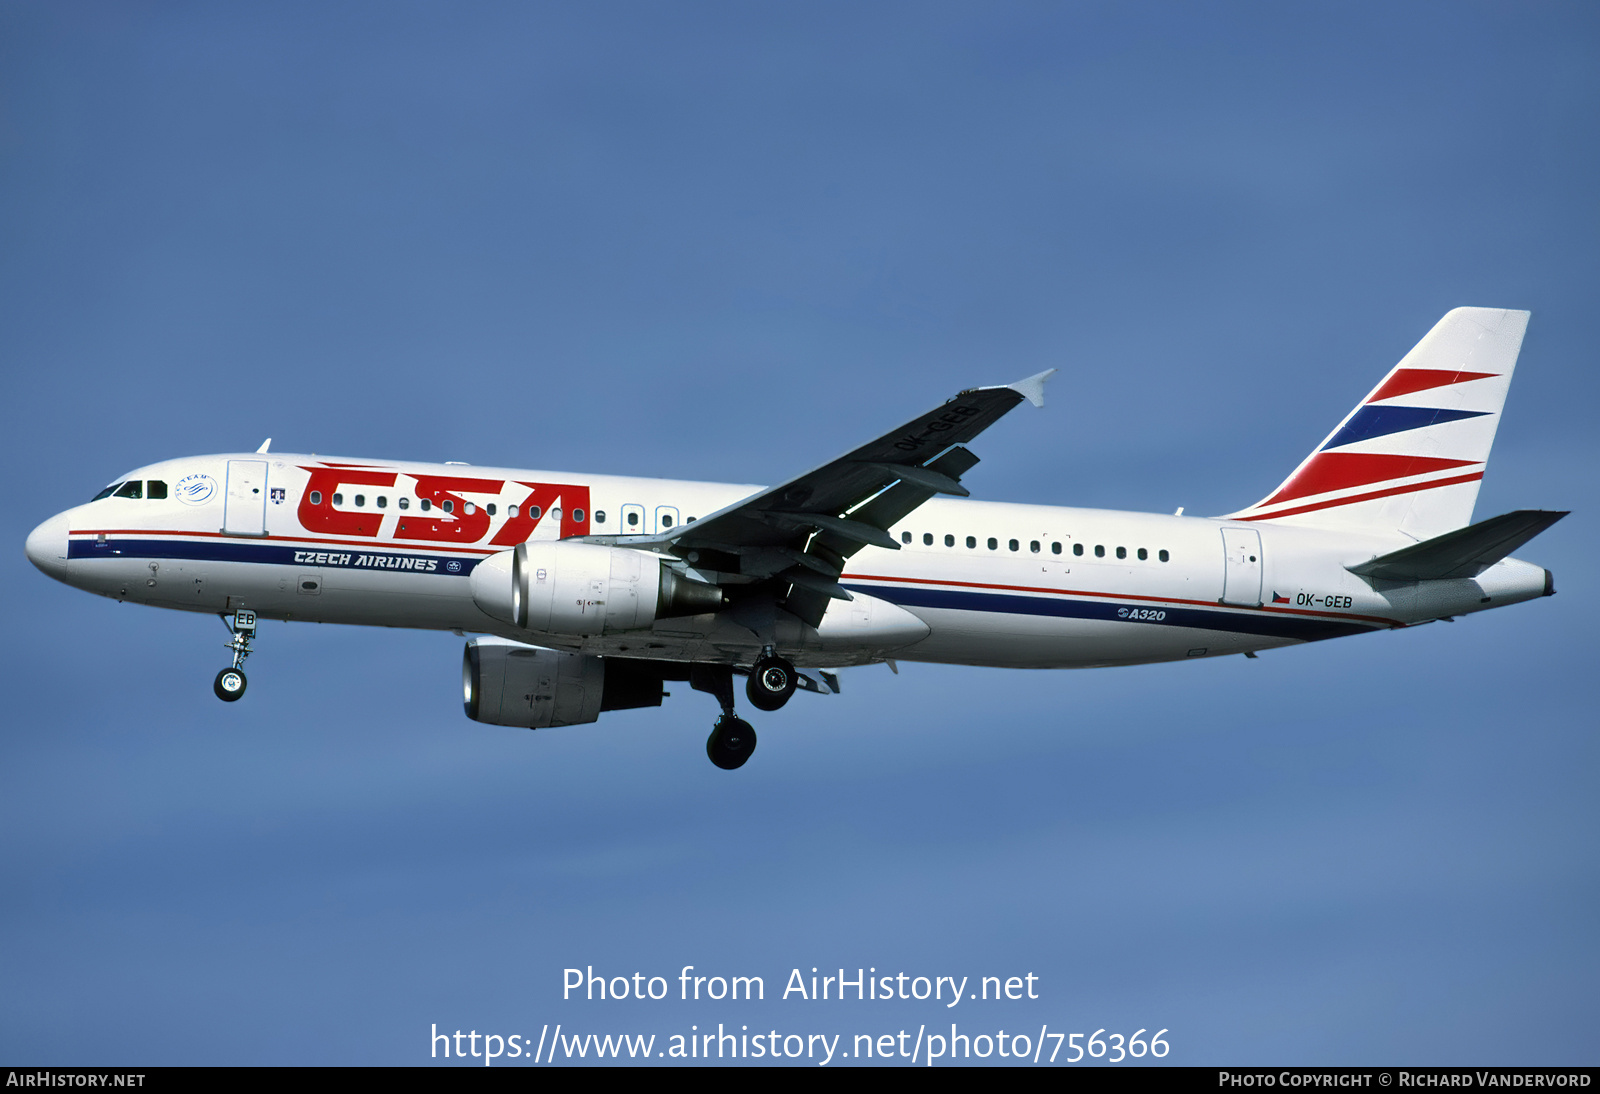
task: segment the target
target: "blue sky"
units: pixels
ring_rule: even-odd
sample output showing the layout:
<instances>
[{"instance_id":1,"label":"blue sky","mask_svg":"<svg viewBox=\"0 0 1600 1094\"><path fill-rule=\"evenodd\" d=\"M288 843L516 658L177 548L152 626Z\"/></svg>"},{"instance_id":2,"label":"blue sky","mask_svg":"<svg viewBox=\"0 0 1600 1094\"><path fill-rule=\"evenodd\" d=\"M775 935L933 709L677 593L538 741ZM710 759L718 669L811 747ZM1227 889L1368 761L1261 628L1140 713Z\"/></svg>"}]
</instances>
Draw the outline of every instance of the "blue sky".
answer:
<instances>
[{"instance_id":1,"label":"blue sky","mask_svg":"<svg viewBox=\"0 0 1600 1094\"><path fill-rule=\"evenodd\" d=\"M1165 1028L1180 1063L1594 1063L1600 875L1592 620L1600 139L1600 20L1589 5L800 5L15 4L0 9L0 444L10 475L0 667L12 701L0 747L0 1059L33 1063L419 1063L430 1026L537 1035L542 1024L666 1035L719 1022L851 1036L937 1023L1089 1032ZM274 449L736 481L776 481L856 445L963 388L1059 367L1045 411L1023 407L982 438L969 484L984 498L1157 511L1226 512L1263 496L1448 308L1464 304L1534 311L1478 512L1575 510L1520 554L1555 571L1559 596L1454 623L1215 662L1067 674L914 666L846 672L845 693L761 717L761 751L732 777L703 758L712 700L679 687L664 707L536 735L474 724L460 713L457 637L270 623L262 632L246 701L227 708L209 693L225 634L215 620L104 602L48 581L21 554L28 529L133 466L187 453ZM770 997L794 967L1040 977L1040 999L956 1014L921 1004L562 1003L563 967L674 975L681 966L766 977Z\"/></svg>"}]
</instances>

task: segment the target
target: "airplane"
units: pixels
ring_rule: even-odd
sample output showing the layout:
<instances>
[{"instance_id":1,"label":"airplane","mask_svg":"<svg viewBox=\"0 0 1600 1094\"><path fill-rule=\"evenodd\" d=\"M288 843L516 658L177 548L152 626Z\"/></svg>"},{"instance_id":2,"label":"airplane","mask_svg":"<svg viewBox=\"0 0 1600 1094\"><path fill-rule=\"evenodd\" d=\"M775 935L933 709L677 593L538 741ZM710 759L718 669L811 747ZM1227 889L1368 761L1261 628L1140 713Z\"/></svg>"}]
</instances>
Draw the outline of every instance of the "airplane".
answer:
<instances>
[{"instance_id":1,"label":"airplane","mask_svg":"<svg viewBox=\"0 0 1600 1094\"><path fill-rule=\"evenodd\" d=\"M1020 668L1100 667L1220 657L1433 622L1554 594L1551 572L1508 556L1567 513L1523 509L1472 524L1472 513L1530 313L1525 310L1452 309L1266 498L1226 516L1205 518L975 501L960 480L979 458L966 446L1023 400L1041 407L1050 370L1009 385L972 388L859 448L774 487L271 453L270 438L255 452L170 459L120 475L90 500L44 521L27 537L26 556L50 578L116 600L222 616L233 660L213 680L220 700L239 700L259 618L434 629L464 636L463 702L472 720L531 729L594 723L604 711L660 706L669 680L712 695L721 707L705 748L716 767L738 769L755 751L756 731L735 712L735 676L755 709L774 712L796 693L837 694L840 667L909 661Z\"/></svg>"}]
</instances>

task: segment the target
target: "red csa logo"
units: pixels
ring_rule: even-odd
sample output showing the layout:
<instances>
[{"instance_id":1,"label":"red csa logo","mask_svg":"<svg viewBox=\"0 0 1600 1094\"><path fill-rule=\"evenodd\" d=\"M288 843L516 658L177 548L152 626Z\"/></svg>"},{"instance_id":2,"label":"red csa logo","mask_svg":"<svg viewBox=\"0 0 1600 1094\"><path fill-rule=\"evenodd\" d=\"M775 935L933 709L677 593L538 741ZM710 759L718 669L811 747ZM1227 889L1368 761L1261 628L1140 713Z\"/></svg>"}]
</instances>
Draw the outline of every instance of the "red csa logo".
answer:
<instances>
[{"instance_id":1,"label":"red csa logo","mask_svg":"<svg viewBox=\"0 0 1600 1094\"><path fill-rule=\"evenodd\" d=\"M496 518L490 516L481 498L499 499L508 488L513 493L516 516L507 516L489 543L493 546L513 546L526 541L546 516L560 504L560 538L589 534L589 488L584 485L523 482L440 475L405 475L415 480L415 498L429 503L429 510L392 510L395 523L391 533L392 539L463 545L477 543L487 536ZM349 510L335 507L331 498L343 488L360 487L395 488L400 474L362 466L330 465L300 468L311 475L298 506L299 523L309 531L342 536L377 537L388 513L382 510Z\"/></svg>"}]
</instances>

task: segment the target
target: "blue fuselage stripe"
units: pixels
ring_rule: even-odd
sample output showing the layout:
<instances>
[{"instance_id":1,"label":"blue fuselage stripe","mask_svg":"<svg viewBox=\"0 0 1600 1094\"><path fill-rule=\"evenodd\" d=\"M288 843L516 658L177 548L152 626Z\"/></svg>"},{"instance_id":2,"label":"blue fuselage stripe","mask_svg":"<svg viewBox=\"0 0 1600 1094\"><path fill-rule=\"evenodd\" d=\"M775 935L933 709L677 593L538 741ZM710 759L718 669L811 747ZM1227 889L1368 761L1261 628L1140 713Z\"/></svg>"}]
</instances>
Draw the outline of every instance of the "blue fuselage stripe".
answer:
<instances>
[{"instance_id":1,"label":"blue fuselage stripe","mask_svg":"<svg viewBox=\"0 0 1600 1094\"><path fill-rule=\"evenodd\" d=\"M871 586L846 583L844 588L906 607L1085 619L1211 630L1312 641L1368 632L1378 628L1367 624L1264 613L1233 612L1185 607L1171 607L1155 602L1135 607L1108 601L910 586ZM1159 613L1160 618L1129 618L1133 612Z\"/></svg>"},{"instance_id":2,"label":"blue fuselage stripe","mask_svg":"<svg viewBox=\"0 0 1600 1094\"><path fill-rule=\"evenodd\" d=\"M396 571L455 576L467 576L481 558L436 555L399 549L380 550L356 548L299 547L292 545L231 540L109 539L104 543L81 538L68 541L68 559L83 560L118 558L223 562Z\"/></svg>"}]
</instances>

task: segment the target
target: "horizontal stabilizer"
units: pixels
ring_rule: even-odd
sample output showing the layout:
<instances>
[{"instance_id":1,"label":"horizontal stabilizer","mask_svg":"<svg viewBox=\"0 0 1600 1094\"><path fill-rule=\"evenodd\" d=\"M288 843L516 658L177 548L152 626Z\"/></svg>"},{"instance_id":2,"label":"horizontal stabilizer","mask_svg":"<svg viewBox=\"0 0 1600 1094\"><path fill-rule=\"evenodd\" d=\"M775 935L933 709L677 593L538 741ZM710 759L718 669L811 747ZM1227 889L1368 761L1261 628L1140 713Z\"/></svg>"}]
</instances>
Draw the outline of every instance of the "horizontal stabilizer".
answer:
<instances>
[{"instance_id":1,"label":"horizontal stabilizer","mask_svg":"<svg viewBox=\"0 0 1600 1094\"><path fill-rule=\"evenodd\" d=\"M1476 576L1567 515L1566 511L1512 511L1347 568L1351 572L1363 577L1399 581L1414 581L1469 578Z\"/></svg>"}]
</instances>

